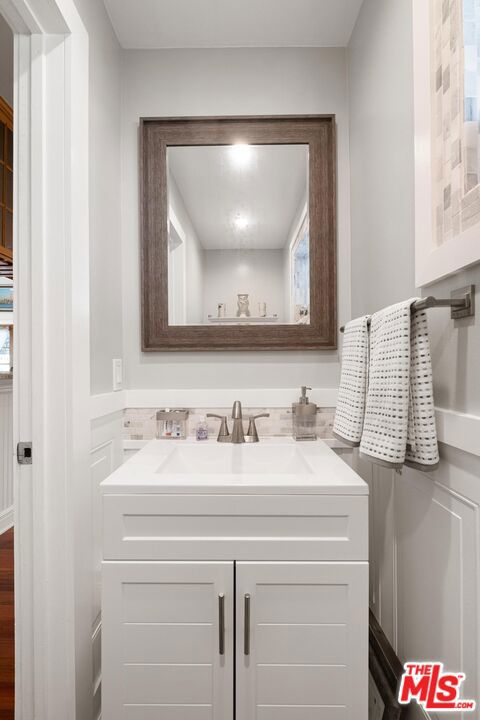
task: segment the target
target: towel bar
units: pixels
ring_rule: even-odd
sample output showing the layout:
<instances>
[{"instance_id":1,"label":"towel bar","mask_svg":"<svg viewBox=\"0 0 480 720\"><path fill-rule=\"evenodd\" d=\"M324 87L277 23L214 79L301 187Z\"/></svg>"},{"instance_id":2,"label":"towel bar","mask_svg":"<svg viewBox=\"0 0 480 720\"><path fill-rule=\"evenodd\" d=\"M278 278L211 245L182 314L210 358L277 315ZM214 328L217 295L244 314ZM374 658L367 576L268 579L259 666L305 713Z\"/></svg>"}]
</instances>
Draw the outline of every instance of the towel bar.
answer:
<instances>
[{"instance_id":1,"label":"towel bar","mask_svg":"<svg viewBox=\"0 0 480 720\"><path fill-rule=\"evenodd\" d=\"M417 301L412 304L411 309L412 313L423 310L436 307L451 307L451 319L458 319L466 317L473 317L475 314L475 285L471 285L452 291L450 298L436 298L432 296L428 296ZM340 332L344 332L346 326L341 326ZM370 327L370 318L367 323Z\"/></svg>"}]
</instances>

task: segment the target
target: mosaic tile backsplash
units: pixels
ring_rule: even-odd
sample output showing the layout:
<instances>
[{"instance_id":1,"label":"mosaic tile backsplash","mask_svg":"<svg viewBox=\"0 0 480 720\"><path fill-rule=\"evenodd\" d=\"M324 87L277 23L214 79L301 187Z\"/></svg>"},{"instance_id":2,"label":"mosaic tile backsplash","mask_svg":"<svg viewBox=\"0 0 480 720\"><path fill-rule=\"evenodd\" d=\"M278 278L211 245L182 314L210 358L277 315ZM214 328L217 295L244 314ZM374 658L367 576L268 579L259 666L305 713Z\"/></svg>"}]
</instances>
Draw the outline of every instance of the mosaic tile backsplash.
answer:
<instances>
[{"instance_id":1,"label":"mosaic tile backsplash","mask_svg":"<svg viewBox=\"0 0 480 720\"><path fill-rule=\"evenodd\" d=\"M260 437L292 436L292 408L253 408L243 407L244 426L246 431L248 416L265 412L270 413L270 417L257 419L257 429ZM150 440L156 438L156 409L130 408L124 411L124 440ZM194 437L198 421L206 416L207 412L222 415L226 415L228 419L231 414L231 408L191 408L187 423L187 432L189 437ZM332 432L335 408L320 408L317 413L316 420L316 430L319 438L333 438ZM207 418L209 434L209 438L214 438L218 435L219 420L215 418ZM231 420L229 426L231 431Z\"/></svg>"}]
</instances>

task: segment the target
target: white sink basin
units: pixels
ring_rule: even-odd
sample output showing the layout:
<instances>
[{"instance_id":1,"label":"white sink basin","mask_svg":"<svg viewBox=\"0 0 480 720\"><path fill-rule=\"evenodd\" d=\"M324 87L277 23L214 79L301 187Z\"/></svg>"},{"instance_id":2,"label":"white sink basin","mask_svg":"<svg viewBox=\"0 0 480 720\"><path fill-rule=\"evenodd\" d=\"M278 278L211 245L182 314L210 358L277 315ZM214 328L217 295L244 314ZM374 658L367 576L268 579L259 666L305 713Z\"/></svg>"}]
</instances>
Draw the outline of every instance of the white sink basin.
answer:
<instances>
[{"instance_id":1,"label":"white sink basin","mask_svg":"<svg viewBox=\"0 0 480 720\"><path fill-rule=\"evenodd\" d=\"M313 470L296 446L289 446L250 444L233 445L229 444L217 444L213 445L187 445L175 447L158 468L157 472L164 475L216 475L221 474L246 475L265 475L294 474L299 475L312 474Z\"/></svg>"},{"instance_id":2,"label":"white sink basin","mask_svg":"<svg viewBox=\"0 0 480 720\"><path fill-rule=\"evenodd\" d=\"M221 444L212 439L200 443L192 439L178 441L152 440L141 450L120 467L102 483L102 492L109 493L209 494L303 494L368 494L368 488L361 478L322 441L297 443L290 438L262 438L258 444Z\"/></svg>"}]
</instances>

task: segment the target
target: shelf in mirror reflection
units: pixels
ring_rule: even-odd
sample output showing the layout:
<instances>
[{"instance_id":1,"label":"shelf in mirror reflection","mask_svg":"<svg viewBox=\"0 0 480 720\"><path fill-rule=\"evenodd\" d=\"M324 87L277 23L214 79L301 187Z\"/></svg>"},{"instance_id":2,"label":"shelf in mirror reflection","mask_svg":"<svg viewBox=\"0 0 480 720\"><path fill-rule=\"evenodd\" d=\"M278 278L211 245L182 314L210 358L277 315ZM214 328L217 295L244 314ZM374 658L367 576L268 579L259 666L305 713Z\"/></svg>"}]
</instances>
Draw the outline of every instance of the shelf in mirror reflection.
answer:
<instances>
[{"instance_id":1,"label":"shelf in mirror reflection","mask_svg":"<svg viewBox=\"0 0 480 720\"><path fill-rule=\"evenodd\" d=\"M273 323L278 322L278 316L250 317L217 317L209 316L208 321L212 323L221 324L256 324Z\"/></svg>"}]
</instances>

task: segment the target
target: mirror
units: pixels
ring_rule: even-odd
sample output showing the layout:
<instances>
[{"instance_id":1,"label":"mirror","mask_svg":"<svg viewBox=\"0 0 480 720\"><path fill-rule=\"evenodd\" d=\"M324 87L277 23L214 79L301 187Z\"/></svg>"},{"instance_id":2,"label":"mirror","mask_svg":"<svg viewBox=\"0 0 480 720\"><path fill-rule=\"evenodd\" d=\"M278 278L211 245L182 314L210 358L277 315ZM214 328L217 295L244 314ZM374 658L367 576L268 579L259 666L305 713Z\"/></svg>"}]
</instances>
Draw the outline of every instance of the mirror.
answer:
<instances>
[{"instance_id":1,"label":"mirror","mask_svg":"<svg viewBox=\"0 0 480 720\"><path fill-rule=\"evenodd\" d=\"M236 144L227 146L167 147L168 239L168 325L206 325L310 323L310 282L308 190L309 153L307 145L259 145Z\"/></svg>"},{"instance_id":2,"label":"mirror","mask_svg":"<svg viewBox=\"0 0 480 720\"><path fill-rule=\"evenodd\" d=\"M299 117L141 119L141 127L142 323L142 346L144 351L181 350L311 349L336 347L335 209L335 125L333 116Z\"/></svg>"}]
</instances>

